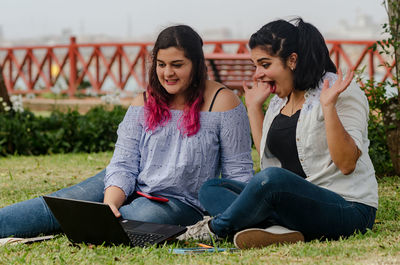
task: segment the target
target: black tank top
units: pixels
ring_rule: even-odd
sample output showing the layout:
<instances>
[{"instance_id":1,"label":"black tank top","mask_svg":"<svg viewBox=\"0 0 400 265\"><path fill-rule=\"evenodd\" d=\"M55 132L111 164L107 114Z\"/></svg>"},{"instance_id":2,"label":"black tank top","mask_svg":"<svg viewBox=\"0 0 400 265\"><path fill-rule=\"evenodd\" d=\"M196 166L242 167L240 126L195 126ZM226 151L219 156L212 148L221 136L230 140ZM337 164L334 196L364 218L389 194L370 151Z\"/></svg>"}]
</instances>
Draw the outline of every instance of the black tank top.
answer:
<instances>
[{"instance_id":1,"label":"black tank top","mask_svg":"<svg viewBox=\"0 0 400 265\"><path fill-rule=\"evenodd\" d=\"M290 117L279 113L274 119L268 132L267 136L267 140L266 144L271 153L281 162L282 168L284 168L295 173L301 177L306 178L306 175L300 163L297 150L296 141L296 131L297 123L301 110L298 110L295 114Z\"/></svg>"}]
</instances>

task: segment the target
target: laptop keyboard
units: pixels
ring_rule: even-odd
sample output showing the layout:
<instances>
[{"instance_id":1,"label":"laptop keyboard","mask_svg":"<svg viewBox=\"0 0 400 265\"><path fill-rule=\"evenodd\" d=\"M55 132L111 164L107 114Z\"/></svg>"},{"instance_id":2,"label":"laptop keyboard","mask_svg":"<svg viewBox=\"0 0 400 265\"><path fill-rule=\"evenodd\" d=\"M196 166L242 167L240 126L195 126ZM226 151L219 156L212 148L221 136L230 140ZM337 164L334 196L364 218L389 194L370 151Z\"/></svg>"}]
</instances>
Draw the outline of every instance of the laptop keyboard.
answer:
<instances>
[{"instance_id":1,"label":"laptop keyboard","mask_svg":"<svg viewBox=\"0 0 400 265\"><path fill-rule=\"evenodd\" d=\"M151 245L157 242L157 240L163 237L163 235L157 234L145 233L143 234L135 232L126 231L131 242L133 246L138 246L142 247L146 245Z\"/></svg>"}]
</instances>

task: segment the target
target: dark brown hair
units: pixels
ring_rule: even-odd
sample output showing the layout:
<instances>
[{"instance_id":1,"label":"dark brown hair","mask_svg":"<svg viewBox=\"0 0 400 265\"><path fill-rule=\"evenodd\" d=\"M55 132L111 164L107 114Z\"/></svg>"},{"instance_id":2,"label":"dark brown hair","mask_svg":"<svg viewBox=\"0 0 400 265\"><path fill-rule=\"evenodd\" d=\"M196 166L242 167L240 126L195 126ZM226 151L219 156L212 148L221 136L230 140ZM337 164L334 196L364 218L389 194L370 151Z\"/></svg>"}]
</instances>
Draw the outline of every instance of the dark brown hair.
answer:
<instances>
[{"instance_id":1,"label":"dark brown hair","mask_svg":"<svg viewBox=\"0 0 400 265\"><path fill-rule=\"evenodd\" d=\"M146 105L146 120L148 129L152 130L160 125L164 125L170 118L169 104L173 96L168 93L161 84L158 78L156 70L157 66L157 56L160 49L166 49L171 47L175 47L182 50L184 54L192 63L192 68L190 82L188 89L186 89L185 94L186 103L179 128L183 133L189 136L196 134L200 127L199 112L204 101L203 94L204 94L207 77L207 70L203 50L202 51L203 42L200 36L190 27L186 25L170 26L165 29L159 34L152 51L152 62L149 73L149 86L147 90L149 95Z\"/></svg>"}]
</instances>

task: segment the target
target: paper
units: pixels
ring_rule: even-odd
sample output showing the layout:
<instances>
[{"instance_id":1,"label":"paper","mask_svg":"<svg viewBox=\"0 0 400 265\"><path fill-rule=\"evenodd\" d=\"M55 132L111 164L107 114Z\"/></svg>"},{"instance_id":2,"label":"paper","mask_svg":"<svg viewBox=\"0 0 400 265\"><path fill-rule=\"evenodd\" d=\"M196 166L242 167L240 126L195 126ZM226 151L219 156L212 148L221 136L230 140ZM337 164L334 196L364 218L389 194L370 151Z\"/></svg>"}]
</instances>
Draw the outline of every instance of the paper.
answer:
<instances>
[{"instance_id":1,"label":"paper","mask_svg":"<svg viewBox=\"0 0 400 265\"><path fill-rule=\"evenodd\" d=\"M199 247L196 247L192 248L180 248L170 249L170 253L177 254L187 254L206 253L212 253L228 251L233 252L231 251L236 251L239 249L235 248L209 248Z\"/></svg>"},{"instance_id":2,"label":"paper","mask_svg":"<svg viewBox=\"0 0 400 265\"><path fill-rule=\"evenodd\" d=\"M2 238L0 240L0 245L11 244L21 244L37 242L47 240L54 238L54 235L48 235L50 236L45 236L29 238L14 238L16 237Z\"/></svg>"}]
</instances>

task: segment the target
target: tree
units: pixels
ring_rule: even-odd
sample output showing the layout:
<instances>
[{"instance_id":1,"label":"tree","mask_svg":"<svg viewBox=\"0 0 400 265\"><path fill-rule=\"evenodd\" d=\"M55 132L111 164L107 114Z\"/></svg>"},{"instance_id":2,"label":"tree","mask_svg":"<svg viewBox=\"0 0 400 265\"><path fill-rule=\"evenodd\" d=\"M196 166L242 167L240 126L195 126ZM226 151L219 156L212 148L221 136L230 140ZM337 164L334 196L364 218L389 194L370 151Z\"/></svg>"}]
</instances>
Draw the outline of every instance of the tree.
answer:
<instances>
[{"instance_id":1,"label":"tree","mask_svg":"<svg viewBox=\"0 0 400 265\"><path fill-rule=\"evenodd\" d=\"M11 107L12 105L10 98L8 94L7 88L4 81L2 67L0 66L0 102L0 113L5 111L5 108L3 104L5 101L6 106L7 106Z\"/></svg>"},{"instance_id":2,"label":"tree","mask_svg":"<svg viewBox=\"0 0 400 265\"><path fill-rule=\"evenodd\" d=\"M390 41L393 48L393 53L395 60L395 67L394 65L395 73L395 83L397 84L397 88L398 92L400 92L399 86L400 72L400 4L398 0L385 0L385 7L388 15L389 23L389 28L391 35ZM398 94L398 100L400 103L400 93Z\"/></svg>"},{"instance_id":3,"label":"tree","mask_svg":"<svg viewBox=\"0 0 400 265\"><path fill-rule=\"evenodd\" d=\"M377 174L395 174L400 175L400 90L399 86L400 72L400 3L396 0L383 0L383 4L388 14L388 22L383 25L384 33L388 33L388 38L377 42L371 48L376 51L379 47L380 53L387 55L388 59L385 66L392 70L393 77L381 82L376 82L373 78L365 81L363 88L369 100L370 114L368 128L370 143L370 148L369 152ZM388 88L392 88L393 93L389 92ZM361 77L359 77L359 81L364 81Z\"/></svg>"},{"instance_id":4,"label":"tree","mask_svg":"<svg viewBox=\"0 0 400 265\"><path fill-rule=\"evenodd\" d=\"M396 174L400 176L400 81L399 83L400 75L400 4L398 0L385 0L384 3L388 16L389 23L384 25L384 28L387 33L390 33L390 37L386 40L377 43L383 48L384 52L394 58L394 76L393 81L389 85L395 88L397 95L384 100L381 109L386 132L387 143L394 169Z\"/></svg>"}]
</instances>

